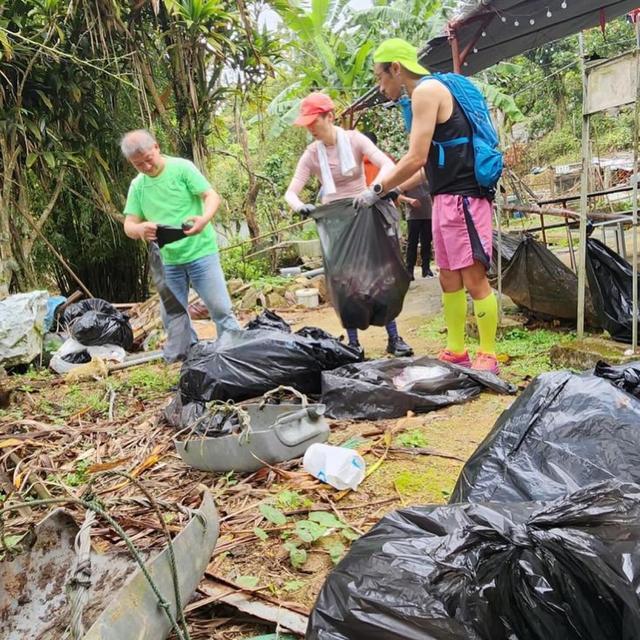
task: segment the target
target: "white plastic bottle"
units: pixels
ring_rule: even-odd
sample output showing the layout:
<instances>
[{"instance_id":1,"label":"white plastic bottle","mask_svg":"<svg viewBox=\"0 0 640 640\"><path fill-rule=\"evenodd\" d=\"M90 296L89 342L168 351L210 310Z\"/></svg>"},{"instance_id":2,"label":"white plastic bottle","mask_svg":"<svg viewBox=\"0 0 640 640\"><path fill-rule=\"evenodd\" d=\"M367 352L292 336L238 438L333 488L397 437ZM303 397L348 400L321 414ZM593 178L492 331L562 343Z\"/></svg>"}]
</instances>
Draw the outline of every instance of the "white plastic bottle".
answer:
<instances>
[{"instance_id":1,"label":"white plastic bottle","mask_svg":"<svg viewBox=\"0 0 640 640\"><path fill-rule=\"evenodd\" d=\"M352 449L324 444L314 443L306 450L303 461L303 466L306 471L323 482L327 483L339 490L350 489L355 490L365 477L365 471L366 467L364 459Z\"/></svg>"}]
</instances>

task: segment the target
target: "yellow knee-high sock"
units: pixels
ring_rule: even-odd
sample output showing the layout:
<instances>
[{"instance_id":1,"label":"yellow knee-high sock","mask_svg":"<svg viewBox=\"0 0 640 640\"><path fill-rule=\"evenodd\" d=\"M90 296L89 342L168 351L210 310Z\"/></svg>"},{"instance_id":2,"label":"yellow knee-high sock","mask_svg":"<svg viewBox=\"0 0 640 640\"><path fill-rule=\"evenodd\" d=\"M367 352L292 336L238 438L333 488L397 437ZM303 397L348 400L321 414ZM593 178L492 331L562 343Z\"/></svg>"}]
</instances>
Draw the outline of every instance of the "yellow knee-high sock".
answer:
<instances>
[{"instance_id":1,"label":"yellow knee-high sock","mask_svg":"<svg viewBox=\"0 0 640 640\"><path fill-rule=\"evenodd\" d=\"M494 355L496 350L496 336L498 320L498 315L497 300L493 290L490 295L481 300L474 300L474 310L477 323L480 343L479 348L481 352Z\"/></svg>"},{"instance_id":2,"label":"yellow knee-high sock","mask_svg":"<svg viewBox=\"0 0 640 640\"><path fill-rule=\"evenodd\" d=\"M447 330L447 349L453 353L460 354L465 351L465 326L467 306L466 294L464 289L450 293L443 292L443 305L445 322Z\"/></svg>"}]
</instances>

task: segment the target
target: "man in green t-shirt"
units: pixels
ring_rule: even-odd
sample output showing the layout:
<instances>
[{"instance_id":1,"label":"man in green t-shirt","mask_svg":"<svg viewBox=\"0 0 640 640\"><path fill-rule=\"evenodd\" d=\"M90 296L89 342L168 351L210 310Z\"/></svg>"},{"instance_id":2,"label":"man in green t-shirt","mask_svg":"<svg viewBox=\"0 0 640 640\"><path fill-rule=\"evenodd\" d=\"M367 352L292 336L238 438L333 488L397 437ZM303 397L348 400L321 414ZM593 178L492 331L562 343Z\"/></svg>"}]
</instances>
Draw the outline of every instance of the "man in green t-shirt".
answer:
<instances>
[{"instance_id":1,"label":"man in green t-shirt","mask_svg":"<svg viewBox=\"0 0 640 640\"><path fill-rule=\"evenodd\" d=\"M218 337L226 330L241 329L234 315L219 257L215 231L211 222L220 204L220 198L207 180L190 160L162 155L158 143L149 131L135 130L125 134L121 141L121 152L139 173L131 183L126 201L124 229L127 236L151 242L156 241L157 224L180 227L185 223L191 227L184 231L185 237L160 248L167 283L178 300L187 308L189 287L193 286L208 309L216 325ZM167 315L162 307L163 319L167 327Z\"/></svg>"}]
</instances>

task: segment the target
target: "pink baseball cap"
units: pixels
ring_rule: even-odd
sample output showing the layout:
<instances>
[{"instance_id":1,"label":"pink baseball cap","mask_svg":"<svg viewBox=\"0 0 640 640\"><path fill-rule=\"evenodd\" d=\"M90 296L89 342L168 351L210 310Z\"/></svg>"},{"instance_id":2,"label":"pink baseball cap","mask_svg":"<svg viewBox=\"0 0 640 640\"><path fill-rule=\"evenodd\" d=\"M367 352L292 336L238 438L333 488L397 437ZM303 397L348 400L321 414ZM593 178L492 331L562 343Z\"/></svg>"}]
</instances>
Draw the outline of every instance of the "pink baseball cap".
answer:
<instances>
[{"instance_id":1,"label":"pink baseball cap","mask_svg":"<svg viewBox=\"0 0 640 640\"><path fill-rule=\"evenodd\" d=\"M294 121L294 125L308 127L312 122L316 120L319 115L333 111L335 107L334 103L328 95L318 92L314 92L302 100L300 107L298 118Z\"/></svg>"}]
</instances>

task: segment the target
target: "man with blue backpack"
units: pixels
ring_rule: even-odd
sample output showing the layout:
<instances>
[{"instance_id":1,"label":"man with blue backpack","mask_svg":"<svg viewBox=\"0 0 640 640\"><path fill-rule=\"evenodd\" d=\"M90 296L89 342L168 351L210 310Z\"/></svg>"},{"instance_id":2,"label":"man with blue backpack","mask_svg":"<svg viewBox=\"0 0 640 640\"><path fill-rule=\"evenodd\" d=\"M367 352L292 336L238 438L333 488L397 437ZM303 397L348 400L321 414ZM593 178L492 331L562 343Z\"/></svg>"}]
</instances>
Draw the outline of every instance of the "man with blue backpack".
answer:
<instances>
[{"instance_id":1,"label":"man with blue backpack","mask_svg":"<svg viewBox=\"0 0 640 640\"><path fill-rule=\"evenodd\" d=\"M457 74L431 74L417 62L417 49L403 39L395 38L384 41L374 52L374 71L380 92L401 106L406 129L410 134L408 151L390 173L358 197L360 204L369 205L395 188L401 192L414 186L416 173L425 166L433 202L432 226L435 257L442 289L444 313L447 330L447 347L437 356L443 361L498 373L496 354L497 300L487 278L492 249L492 199L502 168L502 156L498 148L498 139L483 97L469 79ZM481 346L472 364L465 346L465 330L467 303L465 289L472 296Z\"/></svg>"}]
</instances>

